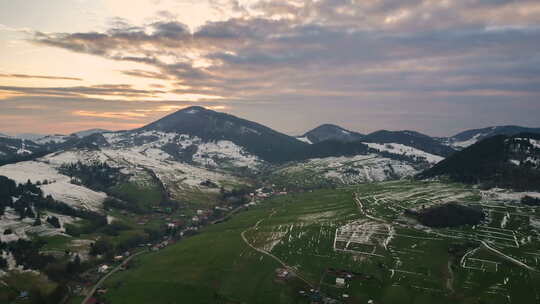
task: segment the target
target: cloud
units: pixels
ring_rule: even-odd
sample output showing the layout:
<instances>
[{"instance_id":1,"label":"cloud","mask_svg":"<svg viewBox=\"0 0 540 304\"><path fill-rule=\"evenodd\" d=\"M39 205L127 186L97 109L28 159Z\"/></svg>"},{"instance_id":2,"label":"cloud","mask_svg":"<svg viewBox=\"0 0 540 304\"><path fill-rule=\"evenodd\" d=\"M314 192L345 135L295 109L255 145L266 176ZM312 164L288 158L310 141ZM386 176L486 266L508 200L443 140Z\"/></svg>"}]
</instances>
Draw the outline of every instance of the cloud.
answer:
<instances>
[{"instance_id":1,"label":"cloud","mask_svg":"<svg viewBox=\"0 0 540 304\"><path fill-rule=\"evenodd\" d=\"M36 125L42 133L69 133L90 128L104 128L114 130L140 127L156 120L162 116L193 105L197 105L215 109L227 110L231 108L230 104L226 106L216 102L196 102L168 100L157 101L145 100L109 100L101 98L77 97L65 96L18 96L0 100L1 113L0 128L3 132L37 132Z\"/></svg>"},{"instance_id":2,"label":"cloud","mask_svg":"<svg viewBox=\"0 0 540 304\"><path fill-rule=\"evenodd\" d=\"M123 98L132 97L146 98L155 96L158 94L166 93L161 90L147 90L135 89L130 85L123 84L117 85L102 84L104 85L84 86L60 87L34 87L12 86L0 86L0 92L3 91L28 95L29 96L77 96L81 97L88 96L112 96L110 97L118 96Z\"/></svg>"},{"instance_id":3,"label":"cloud","mask_svg":"<svg viewBox=\"0 0 540 304\"><path fill-rule=\"evenodd\" d=\"M515 100L527 104L540 97L540 7L539 1L470 0L450 1L415 0L392 1L388 0L370 1L330 0L308 1L254 1L216 0L210 2L216 9L220 7L230 16L220 21L209 21L194 29L174 19L176 13L160 14L146 23L136 24L117 18L104 31L46 33L37 31L30 40L34 43L118 61L133 63L134 68L120 71L126 76L161 80L146 89L138 89L132 86L20 87L0 87L5 99L17 94L34 97L47 96L78 98L158 99L171 94L197 95L220 98L225 106L235 104L231 109L248 108L250 104L282 106L292 104L299 111L320 109L325 105L345 104L349 107L361 106L366 113L382 104L387 111L419 106L430 111L429 117L436 117L442 103L458 103L463 107L477 110L479 105L490 106L488 98L499 101L506 100L505 111L518 120L523 111L511 106ZM102 118L125 117L132 119L141 118L122 114L139 112L132 110L106 110L84 109L86 117ZM529 113L540 114L540 107L529 109ZM401 124L408 123L404 115Z\"/></svg>"},{"instance_id":4,"label":"cloud","mask_svg":"<svg viewBox=\"0 0 540 304\"><path fill-rule=\"evenodd\" d=\"M141 113L133 112L104 112L88 111L84 111L78 110L80 111L76 111L72 112L73 115L78 116L94 117L105 118L109 118L127 120L133 120L137 118L144 117L146 117L146 115Z\"/></svg>"},{"instance_id":5,"label":"cloud","mask_svg":"<svg viewBox=\"0 0 540 304\"><path fill-rule=\"evenodd\" d=\"M54 76L39 75L19 74L4 74L0 73L0 77L11 78L32 78L39 79L60 80L66 80L81 81L84 79L74 77Z\"/></svg>"}]
</instances>

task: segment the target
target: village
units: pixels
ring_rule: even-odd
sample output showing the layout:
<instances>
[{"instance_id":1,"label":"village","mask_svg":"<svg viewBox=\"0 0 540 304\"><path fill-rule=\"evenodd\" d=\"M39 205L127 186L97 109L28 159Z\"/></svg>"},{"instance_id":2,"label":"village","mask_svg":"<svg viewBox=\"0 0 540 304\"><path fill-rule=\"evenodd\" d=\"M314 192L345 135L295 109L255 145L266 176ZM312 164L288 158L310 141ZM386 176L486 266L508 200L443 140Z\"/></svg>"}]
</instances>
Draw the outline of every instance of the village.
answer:
<instances>
[{"instance_id":1,"label":"village","mask_svg":"<svg viewBox=\"0 0 540 304\"><path fill-rule=\"evenodd\" d=\"M258 205L262 201L276 196L288 194L286 189L274 190L275 184L267 187L261 187L243 195L243 203L235 205L220 204L211 208L191 210L187 209L178 214L174 214L171 208L156 206L152 208L152 213L140 215L131 214L128 210L121 210L120 213L125 216L135 216L135 221L137 225L143 226L156 221L163 222L164 235L152 242L138 244L137 247L104 261L96 267L89 270L81 275L81 282L75 284L71 291L73 295L85 297L82 304L95 304L106 303L103 296L109 291L105 288L100 287L109 276L118 271L128 271L133 265L131 259L138 255L162 250L188 237L198 234L205 226L220 223L227 220L236 213ZM104 257L98 255L98 260ZM281 279L287 279L285 274Z\"/></svg>"}]
</instances>

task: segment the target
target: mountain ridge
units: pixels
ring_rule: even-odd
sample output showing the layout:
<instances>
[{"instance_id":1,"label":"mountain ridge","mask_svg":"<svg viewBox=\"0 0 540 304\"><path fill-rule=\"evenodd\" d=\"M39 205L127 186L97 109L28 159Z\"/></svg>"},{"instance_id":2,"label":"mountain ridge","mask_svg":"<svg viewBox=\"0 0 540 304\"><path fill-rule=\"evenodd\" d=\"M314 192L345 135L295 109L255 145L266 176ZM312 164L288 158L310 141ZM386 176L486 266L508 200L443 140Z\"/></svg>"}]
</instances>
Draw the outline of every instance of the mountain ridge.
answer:
<instances>
[{"instance_id":1,"label":"mountain ridge","mask_svg":"<svg viewBox=\"0 0 540 304\"><path fill-rule=\"evenodd\" d=\"M333 124L326 123L308 131L301 136L296 137L298 138L307 139L311 143L318 143L327 140L333 140L345 142L351 142L360 140L364 135L357 132L348 130L337 125Z\"/></svg>"},{"instance_id":2,"label":"mountain ridge","mask_svg":"<svg viewBox=\"0 0 540 304\"><path fill-rule=\"evenodd\" d=\"M487 187L511 188L517 190L533 190L540 191L540 134L528 133L521 133L513 136L499 135L486 138L462 150L457 152L430 168L419 174L418 178L429 178L445 176L454 181L472 184L482 184Z\"/></svg>"}]
</instances>

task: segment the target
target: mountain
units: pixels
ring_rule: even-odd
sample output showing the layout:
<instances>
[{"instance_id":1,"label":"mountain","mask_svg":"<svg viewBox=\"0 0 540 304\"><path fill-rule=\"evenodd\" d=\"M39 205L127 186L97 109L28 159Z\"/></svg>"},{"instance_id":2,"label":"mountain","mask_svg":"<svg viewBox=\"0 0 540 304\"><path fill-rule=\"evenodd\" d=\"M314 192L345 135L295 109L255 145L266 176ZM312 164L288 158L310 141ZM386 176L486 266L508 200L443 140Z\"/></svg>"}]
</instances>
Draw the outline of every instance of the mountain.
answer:
<instances>
[{"instance_id":1,"label":"mountain","mask_svg":"<svg viewBox=\"0 0 540 304\"><path fill-rule=\"evenodd\" d=\"M32 141L48 135L44 134L26 133L19 133L12 136L12 137L20 139L31 140L33 140Z\"/></svg>"},{"instance_id":2,"label":"mountain","mask_svg":"<svg viewBox=\"0 0 540 304\"><path fill-rule=\"evenodd\" d=\"M442 138L441 141L455 148L460 149L467 147L483 139L494 136L499 135L505 135L510 136L515 135L521 133L540 133L540 128L531 128L519 126L508 125L504 126L495 126L478 129L473 129L464 131L457 134L451 137L446 138Z\"/></svg>"},{"instance_id":3,"label":"mountain","mask_svg":"<svg viewBox=\"0 0 540 304\"><path fill-rule=\"evenodd\" d=\"M328 140L332 140L344 142L351 142L360 140L363 136L362 134L355 132L347 130L336 125L330 124L323 124L305 133L303 136L297 137L300 140L308 143L313 144Z\"/></svg>"},{"instance_id":4,"label":"mountain","mask_svg":"<svg viewBox=\"0 0 540 304\"><path fill-rule=\"evenodd\" d=\"M217 112L200 107L194 106L178 111L139 129L136 131L156 131L168 133L185 134L197 137L206 142L224 140L229 141L244 148L248 152L266 161L273 162L285 161L290 159L290 154L302 150L307 144L299 141L295 138L273 130L260 124L243 119L224 113Z\"/></svg>"},{"instance_id":5,"label":"mountain","mask_svg":"<svg viewBox=\"0 0 540 304\"><path fill-rule=\"evenodd\" d=\"M75 132L71 134L80 138L82 138L93 134L100 133L111 132L110 130L95 128L96 129L92 129Z\"/></svg>"},{"instance_id":6,"label":"mountain","mask_svg":"<svg viewBox=\"0 0 540 304\"><path fill-rule=\"evenodd\" d=\"M446 176L455 181L476 184L483 184L487 187L494 187L509 188L517 190L540 190L540 134L524 133L512 136L498 135L487 138L453 154L431 168L421 173L418 177L423 178L428 178L440 176Z\"/></svg>"},{"instance_id":7,"label":"mountain","mask_svg":"<svg viewBox=\"0 0 540 304\"><path fill-rule=\"evenodd\" d=\"M29 140L25 140L16 138L4 137L0 137L0 164L8 162L24 160L36 153L43 151L43 147Z\"/></svg>"},{"instance_id":8,"label":"mountain","mask_svg":"<svg viewBox=\"0 0 540 304\"><path fill-rule=\"evenodd\" d=\"M413 131L403 130L405 131L394 131L380 130L367 135L362 138L362 142L368 143L389 144L399 144L414 148L431 154L445 157L456 151L452 148L444 144L429 136Z\"/></svg>"}]
</instances>

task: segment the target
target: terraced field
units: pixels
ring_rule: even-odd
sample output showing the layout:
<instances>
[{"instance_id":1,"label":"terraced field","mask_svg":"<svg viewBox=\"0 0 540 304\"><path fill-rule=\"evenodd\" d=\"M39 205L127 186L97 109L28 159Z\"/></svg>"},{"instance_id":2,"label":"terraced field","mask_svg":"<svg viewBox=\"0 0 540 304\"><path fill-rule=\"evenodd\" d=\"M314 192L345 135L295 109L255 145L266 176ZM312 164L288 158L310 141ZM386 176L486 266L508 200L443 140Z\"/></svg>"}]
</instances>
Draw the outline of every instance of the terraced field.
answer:
<instances>
[{"instance_id":1,"label":"terraced field","mask_svg":"<svg viewBox=\"0 0 540 304\"><path fill-rule=\"evenodd\" d=\"M131 269L112 277L106 297L114 303L251 303L308 303L321 297L341 303L473 303L539 303L539 270L540 244L538 234L540 213L538 208L522 206L504 194L477 191L460 185L429 182L400 181L368 184L331 190L321 190L276 197L234 217L229 221L209 227L197 235L159 252L140 257ZM449 202L481 206L485 215L482 224L456 228L434 229L423 226L404 214L405 210L417 210ZM289 274L284 278L278 276L284 269ZM320 294L309 290L320 290Z\"/></svg>"}]
</instances>

